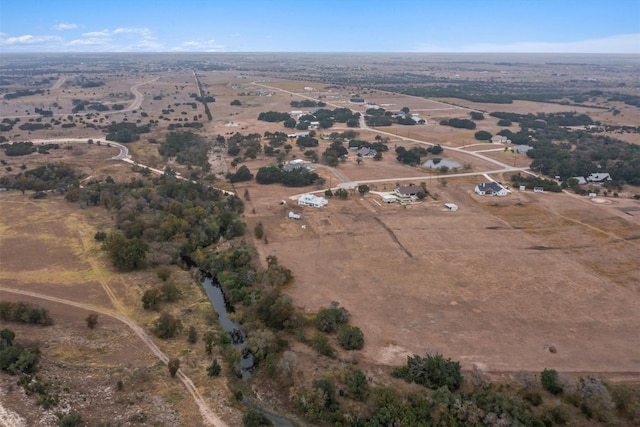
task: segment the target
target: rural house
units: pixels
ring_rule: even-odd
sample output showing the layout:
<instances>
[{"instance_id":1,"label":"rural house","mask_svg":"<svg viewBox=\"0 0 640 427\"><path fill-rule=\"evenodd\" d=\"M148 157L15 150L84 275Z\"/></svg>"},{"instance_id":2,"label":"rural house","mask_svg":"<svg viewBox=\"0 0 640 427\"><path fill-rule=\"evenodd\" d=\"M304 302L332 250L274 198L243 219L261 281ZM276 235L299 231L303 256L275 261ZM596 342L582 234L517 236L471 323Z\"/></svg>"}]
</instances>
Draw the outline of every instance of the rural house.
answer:
<instances>
[{"instance_id":1,"label":"rural house","mask_svg":"<svg viewBox=\"0 0 640 427\"><path fill-rule=\"evenodd\" d=\"M296 159L290 161L283 166L283 170L286 172L289 172L300 169L308 169L308 167L304 160L300 159Z\"/></svg>"},{"instance_id":2,"label":"rural house","mask_svg":"<svg viewBox=\"0 0 640 427\"><path fill-rule=\"evenodd\" d=\"M476 186L474 191L480 195L506 196L508 194L508 190L503 187L503 186L496 182L490 182L488 183L483 183Z\"/></svg>"},{"instance_id":3,"label":"rural house","mask_svg":"<svg viewBox=\"0 0 640 427\"><path fill-rule=\"evenodd\" d=\"M597 183L607 181L611 181L612 179L609 173L591 173L586 179L587 181Z\"/></svg>"},{"instance_id":4,"label":"rural house","mask_svg":"<svg viewBox=\"0 0 640 427\"><path fill-rule=\"evenodd\" d=\"M362 147L357 150L357 155L363 158L371 158L375 157L377 153L376 150L370 148L364 147Z\"/></svg>"},{"instance_id":5,"label":"rural house","mask_svg":"<svg viewBox=\"0 0 640 427\"><path fill-rule=\"evenodd\" d=\"M394 190L394 192L400 197L416 197L421 193L425 194L425 190L420 186L416 185L408 185L406 186L399 187Z\"/></svg>"},{"instance_id":6,"label":"rural house","mask_svg":"<svg viewBox=\"0 0 640 427\"><path fill-rule=\"evenodd\" d=\"M318 197L312 194L304 194L298 198L298 204L301 205L319 208L324 206L328 204L328 200L322 197Z\"/></svg>"},{"instance_id":7,"label":"rural house","mask_svg":"<svg viewBox=\"0 0 640 427\"><path fill-rule=\"evenodd\" d=\"M511 143L511 142L506 136L498 135L494 135L491 139L491 143Z\"/></svg>"},{"instance_id":8,"label":"rural house","mask_svg":"<svg viewBox=\"0 0 640 427\"><path fill-rule=\"evenodd\" d=\"M533 149L533 147L528 145L517 145L511 148L512 153L513 152L519 154L526 154L529 150Z\"/></svg>"}]
</instances>

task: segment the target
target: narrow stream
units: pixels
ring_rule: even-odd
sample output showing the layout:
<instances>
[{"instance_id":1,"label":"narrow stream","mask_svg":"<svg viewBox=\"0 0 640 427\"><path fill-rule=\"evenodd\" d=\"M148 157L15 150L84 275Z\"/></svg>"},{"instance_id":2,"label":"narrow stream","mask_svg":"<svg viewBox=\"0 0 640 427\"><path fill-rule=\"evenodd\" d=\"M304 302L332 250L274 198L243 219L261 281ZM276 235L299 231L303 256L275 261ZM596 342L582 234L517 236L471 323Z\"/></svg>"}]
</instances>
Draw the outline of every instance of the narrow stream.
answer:
<instances>
[{"instance_id":1,"label":"narrow stream","mask_svg":"<svg viewBox=\"0 0 640 427\"><path fill-rule=\"evenodd\" d=\"M253 354L246 348L246 335L235 322L229 319L228 314L234 310L227 304L220 287L215 285L213 279L206 275L202 275L202 283L206 293L212 303L214 308L218 315L218 319L222 329L230 335L233 346L241 351L242 356L239 365L236 369L236 374L246 380L251 377L251 370L253 369L255 362Z\"/></svg>"},{"instance_id":2,"label":"narrow stream","mask_svg":"<svg viewBox=\"0 0 640 427\"><path fill-rule=\"evenodd\" d=\"M242 357L235 373L245 381L251 378L251 372L255 363L254 357L250 351L246 348L246 335L240 328L238 324L229 319L229 314L234 311L233 307L227 302L221 289L211 276L200 270L195 265L191 260L185 257L183 259L188 267L199 271L201 281L206 293L218 315L218 320L222 329L230 335L233 346L241 351ZM275 427L295 427L295 424L287 418L280 416L262 408L253 400L245 396L242 401L246 407L262 414L272 421Z\"/></svg>"}]
</instances>

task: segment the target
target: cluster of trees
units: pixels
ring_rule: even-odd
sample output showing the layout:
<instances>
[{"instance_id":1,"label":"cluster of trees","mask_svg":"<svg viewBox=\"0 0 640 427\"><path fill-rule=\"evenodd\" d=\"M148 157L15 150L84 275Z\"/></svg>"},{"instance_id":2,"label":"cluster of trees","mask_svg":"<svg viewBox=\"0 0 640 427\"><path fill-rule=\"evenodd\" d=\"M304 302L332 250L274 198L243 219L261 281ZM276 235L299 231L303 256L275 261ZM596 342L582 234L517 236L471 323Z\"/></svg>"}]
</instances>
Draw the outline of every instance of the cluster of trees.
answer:
<instances>
[{"instance_id":1,"label":"cluster of trees","mask_svg":"<svg viewBox=\"0 0 640 427\"><path fill-rule=\"evenodd\" d=\"M166 157L175 157L178 163L190 166L199 166L205 171L210 170L210 164L208 160L208 152L211 147L211 143L201 136L190 132L169 132L159 146L158 149L159 154Z\"/></svg>"},{"instance_id":2,"label":"cluster of trees","mask_svg":"<svg viewBox=\"0 0 640 427\"><path fill-rule=\"evenodd\" d=\"M475 133L474 136L476 140L485 141L490 141L493 135L490 132L482 130Z\"/></svg>"},{"instance_id":3,"label":"cluster of trees","mask_svg":"<svg viewBox=\"0 0 640 427\"><path fill-rule=\"evenodd\" d=\"M139 126L134 123L126 122L116 123L114 122L103 129L106 134L105 140L123 143L133 142L139 140L141 134L150 132L151 125L150 124Z\"/></svg>"},{"instance_id":4,"label":"cluster of trees","mask_svg":"<svg viewBox=\"0 0 640 427\"><path fill-rule=\"evenodd\" d=\"M406 381L416 383L432 389L437 389L441 387L445 387L450 391L454 391L461 387L463 379L459 362L452 361L451 359L446 359L440 354L428 355L424 358L417 355L408 356L406 365L399 368L394 368L391 374L395 377L402 378Z\"/></svg>"},{"instance_id":5,"label":"cluster of trees","mask_svg":"<svg viewBox=\"0 0 640 427\"><path fill-rule=\"evenodd\" d=\"M11 329L4 329L0 330L0 370L8 373L12 375L30 375L36 373L40 358L40 353L37 348L32 350L26 349L15 343L15 334Z\"/></svg>"},{"instance_id":6,"label":"cluster of trees","mask_svg":"<svg viewBox=\"0 0 640 427\"><path fill-rule=\"evenodd\" d=\"M115 266L122 269L140 268L149 262L153 265L173 262L181 255L191 255L200 248L207 247L223 238L230 239L244 234L245 226L238 216L245 209L242 200L235 196L226 196L220 191L205 185L184 180L178 180L172 173L166 173L160 177L149 179L146 183L139 179L123 183L90 181L74 191L68 190L66 198L71 201L103 206L114 211L116 230L105 235L104 247L110 255Z\"/></svg>"},{"instance_id":7,"label":"cluster of trees","mask_svg":"<svg viewBox=\"0 0 640 427\"><path fill-rule=\"evenodd\" d=\"M234 161L237 163L246 160L247 158L254 159L264 150L261 144L261 135L258 133L254 133L246 135L237 132L226 140L227 150L227 154L234 157ZM280 136L278 136L278 140L280 140ZM223 138L220 135L219 138Z\"/></svg>"},{"instance_id":8,"label":"cluster of trees","mask_svg":"<svg viewBox=\"0 0 640 427\"><path fill-rule=\"evenodd\" d=\"M349 127L359 127L359 121L360 113L355 113L348 108L340 108L340 107L333 110L322 108L316 111L312 114L305 114L299 117L298 121L291 117L284 121L283 125L288 128L295 128L299 130L307 130L311 126L311 122L318 122L318 127L322 129L327 129L332 127L336 122L340 123L344 123Z\"/></svg>"},{"instance_id":9,"label":"cluster of trees","mask_svg":"<svg viewBox=\"0 0 640 427\"><path fill-rule=\"evenodd\" d=\"M7 132L12 130L14 125L20 122L20 118L11 119L7 118L4 118L0 123L0 132Z\"/></svg>"},{"instance_id":10,"label":"cluster of trees","mask_svg":"<svg viewBox=\"0 0 640 427\"><path fill-rule=\"evenodd\" d=\"M537 177L530 175L523 176L519 173L511 176L511 180L514 186L524 186L528 189L532 189L535 187L540 187L547 191L556 192L560 192L562 189L560 185L554 180Z\"/></svg>"},{"instance_id":11,"label":"cluster of trees","mask_svg":"<svg viewBox=\"0 0 640 427\"><path fill-rule=\"evenodd\" d=\"M286 186L291 187L301 187L319 183L320 178L317 173L303 168L297 169L290 171L285 171L278 165L270 165L272 166L261 167L256 174L256 181L261 184L281 183Z\"/></svg>"},{"instance_id":12,"label":"cluster of trees","mask_svg":"<svg viewBox=\"0 0 640 427\"><path fill-rule=\"evenodd\" d=\"M267 112L261 112L258 116L258 120L270 122L281 122L291 118L290 114L289 113L285 113L274 111L269 111Z\"/></svg>"},{"instance_id":13,"label":"cluster of trees","mask_svg":"<svg viewBox=\"0 0 640 427\"><path fill-rule=\"evenodd\" d=\"M81 88L94 88L104 86L105 82L104 81L100 81L94 80L95 81L89 80L87 80L82 83L81 84Z\"/></svg>"},{"instance_id":14,"label":"cluster of trees","mask_svg":"<svg viewBox=\"0 0 640 427\"><path fill-rule=\"evenodd\" d=\"M587 114L578 114L574 112L542 113L532 114L533 113L524 114L508 112L494 112L489 115L510 122L515 122L519 123L521 128L540 128L545 127L574 126L587 126L595 123Z\"/></svg>"},{"instance_id":15,"label":"cluster of trees","mask_svg":"<svg viewBox=\"0 0 640 427\"><path fill-rule=\"evenodd\" d=\"M238 168L238 170L234 173L228 172L226 178L232 183L252 180L254 176L250 171L247 166L243 165Z\"/></svg>"},{"instance_id":16,"label":"cluster of trees","mask_svg":"<svg viewBox=\"0 0 640 427\"><path fill-rule=\"evenodd\" d=\"M29 121L19 126L20 131L21 130L28 131L35 131L43 129L51 129L52 125L49 123L33 122Z\"/></svg>"},{"instance_id":17,"label":"cluster of trees","mask_svg":"<svg viewBox=\"0 0 640 427\"><path fill-rule=\"evenodd\" d=\"M31 90L25 89L21 90L19 90L15 92L4 94L3 98L7 100L11 100L16 98L35 95L40 94L44 94L44 90L40 89Z\"/></svg>"},{"instance_id":18,"label":"cluster of trees","mask_svg":"<svg viewBox=\"0 0 640 427\"><path fill-rule=\"evenodd\" d=\"M308 99L303 99L305 100L297 101L292 101L290 102L290 106L294 108L310 108L319 107L321 108L326 106L326 103L325 103L321 101L316 101Z\"/></svg>"},{"instance_id":19,"label":"cluster of trees","mask_svg":"<svg viewBox=\"0 0 640 427\"><path fill-rule=\"evenodd\" d=\"M423 157L430 154L437 155L442 153L443 151L442 147L438 144L426 148L422 146L413 147L408 150L405 147L401 146L396 147L395 151L397 156L396 157L397 160L402 163L412 165L416 165L420 164Z\"/></svg>"},{"instance_id":20,"label":"cluster of trees","mask_svg":"<svg viewBox=\"0 0 640 427\"><path fill-rule=\"evenodd\" d=\"M71 188L79 186L79 180L82 175L74 168L68 164L60 163L49 163L33 169L18 173L17 175L6 175L0 178L0 186L11 189L18 189L24 193L27 189L39 192L50 190L57 190L64 192Z\"/></svg>"},{"instance_id":21,"label":"cluster of trees","mask_svg":"<svg viewBox=\"0 0 640 427\"><path fill-rule=\"evenodd\" d=\"M51 318L47 309L43 307L33 304L20 301L18 302L0 301L0 320L7 322L17 322L31 324L36 324L44 326L48 326L53 324L53 319Z\"/></svg>"},{"instance_id":22,"label":"cluster of trees","mask_svg":"<svg viewBox=\"0 0 640 427\"><path fill-rule=\"evenodd\" d=\"M473 121L468 119L450 118L452 119L446 119L439 122L440 125L466 129L475 129L477 124Z\"/></svg>"}]
</instances>

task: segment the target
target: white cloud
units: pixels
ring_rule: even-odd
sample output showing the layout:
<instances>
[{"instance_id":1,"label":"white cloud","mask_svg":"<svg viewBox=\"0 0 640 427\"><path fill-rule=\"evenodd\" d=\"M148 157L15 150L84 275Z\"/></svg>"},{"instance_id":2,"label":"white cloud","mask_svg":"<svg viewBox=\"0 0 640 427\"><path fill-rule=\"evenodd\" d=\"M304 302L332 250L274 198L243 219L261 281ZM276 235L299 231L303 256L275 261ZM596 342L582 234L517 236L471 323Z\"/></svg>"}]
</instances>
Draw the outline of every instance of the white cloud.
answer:
<instances>
[{"instance_id":1,"label":"white cloud","mask_svg":"<svg viewBox=\"0 0 640 427\"><path fill-rule=\"evenodd\" d=\"M86 37L107 37L110 35L109 30L104 29L106 30L91 32L83 33L82 35Z\"/></svg>"},{"instance_id":2,"label":"white cloud","mask_svg":"<svg viewBox=\"0 0 640 427\"><path fill-rule=\"evenodd\" d=\"M55 36L43 36L25 35L21 35L23 36L0 38L0 46L14 46L29 45L46 44L59 43L63 41L63 39L59 37Z\"/></svg>"},{"instance_id":3,"label":"white cloud","mask_svg":"<svg viewBox=\"0 0 640 427\"><path fill-rule=\"evenodd\" d=\"M106 45L110 40L100 37L92 37L94 38L78 39L72 40L66 43L66 45L71 47L76 46L87 46Z\"/></svg>"},{"instance_id":4,"label":"white cloud","mask_svg":"<svg viewBox=\"0 0 640 427\"><path fill-rule=\"evenodd\" d=\"M204 41L194 40L186 41L181 43L177 46L171 48L172 51L195 52L220 52L225 51L225 46L220 44L213 39Z\"/></svg>"},{"instance_id":5,"label":"white cloud","mask_svg":"<svg viewBox=\"0 0 640 427\"><path fill-rule=\"evenodd\" d=\"M77 24L69 23L61 23L50 27L54 30L60 31L71 30L79 27L78 26Z\"/></svg>"}]
</instances>

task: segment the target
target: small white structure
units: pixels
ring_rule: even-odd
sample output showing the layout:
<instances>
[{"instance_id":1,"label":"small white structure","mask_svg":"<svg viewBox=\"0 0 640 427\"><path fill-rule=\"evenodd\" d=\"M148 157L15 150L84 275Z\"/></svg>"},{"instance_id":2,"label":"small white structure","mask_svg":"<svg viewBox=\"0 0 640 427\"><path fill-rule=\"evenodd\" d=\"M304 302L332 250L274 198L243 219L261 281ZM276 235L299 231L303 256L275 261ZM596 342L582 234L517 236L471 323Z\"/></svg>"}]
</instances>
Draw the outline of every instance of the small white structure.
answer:
<instances>
[{"instance_id":1,"label":"small white structure","mask_svg":"<svg viewBox=\"0 0 640 427\"><path fill-rule=\"evenodd\" d=\"M389 194L384 194L386 195L382 195L382 198L383 202L388 203L394 203L398 201L398 199L395 195Z\"/></svg>"},{"instance_id":2,"label":"small white structure","mask_svg":"<svg viewBox=\"0 0 640 427\"><path fill-rule=\"evenodd\" d=\"M488 183L483 183L476 186L474 191L478 194L481 195L504 196L507 195L509 191L501 185L496 182L490 182Z\"/></svg>"},{"instance_id":3,"label":"small white structure","mask_svg":"<svg viewBox=\"0 0 640 427\"><path fill-rule=\"evenodd\" d=\"M534 187L533 190L533 192L540 193L544 192L544 188L542 187Z\"/></svg>"},{"instance_id":4,"label":"small white structure","mask_svg":"<svg viewBox=\"0 0 640 427\"><path fill-rule=\"evenodd\" d=\"M301 219L301 216L298 214L293 213L295 212L290 211L288 214L288 218L290 219L299 220Z\"/></svg>"},{"instance_id":5,"label":"small white structure","mask_svg":"<svg viewBox=\"0 0 640 427\"><path fill-rule=\"evenodd\" d=\"M322 197L318 197L312 194L303 194L298 200L298 204L301 205L313 207L320 208L328 204L328 200Z\"/></svg>"},{"instance_id":6,"label":"small white structure","mask_svg":"<svg viewBox=\"0 0 640 427\"><path fill-rule=\"evenodd\" d=\"M304 132L298 132L290 134L288 134L288 138L294 138L305 137L310 135L310 132L306 131L302 131Z\"/></svg>"},{"instance_id":7,"label":"small white structure","mask_svg":"<svg viewBox=\"0 0 640 427\"><path fill-rule=\"evenodd\" d=\"M520 185L519 188L520 191L524 191L526 190L526 186L522 185Z\"/></svg>"},{"instance_id":8,"label":"small white structure","mask_svg":"<svg viewBox=\"0 0 640 427\"><path fill-rule=\"evenodd\" d=\"M456 211L460 208L455 204L451 203L445 203L444 206L447 209L451 211Z\"/></svg>"},{"instance_id":9,"label":"small white structure","mask_svg":"<svg viewBox=\"0 0 640 427\"><path fill-rule=\"evenodd\" d=\"M592 192L588 194L589 199L590 198L594 198L597 197L597 193L594 193Z\"/></svg>"}]
</instances>

